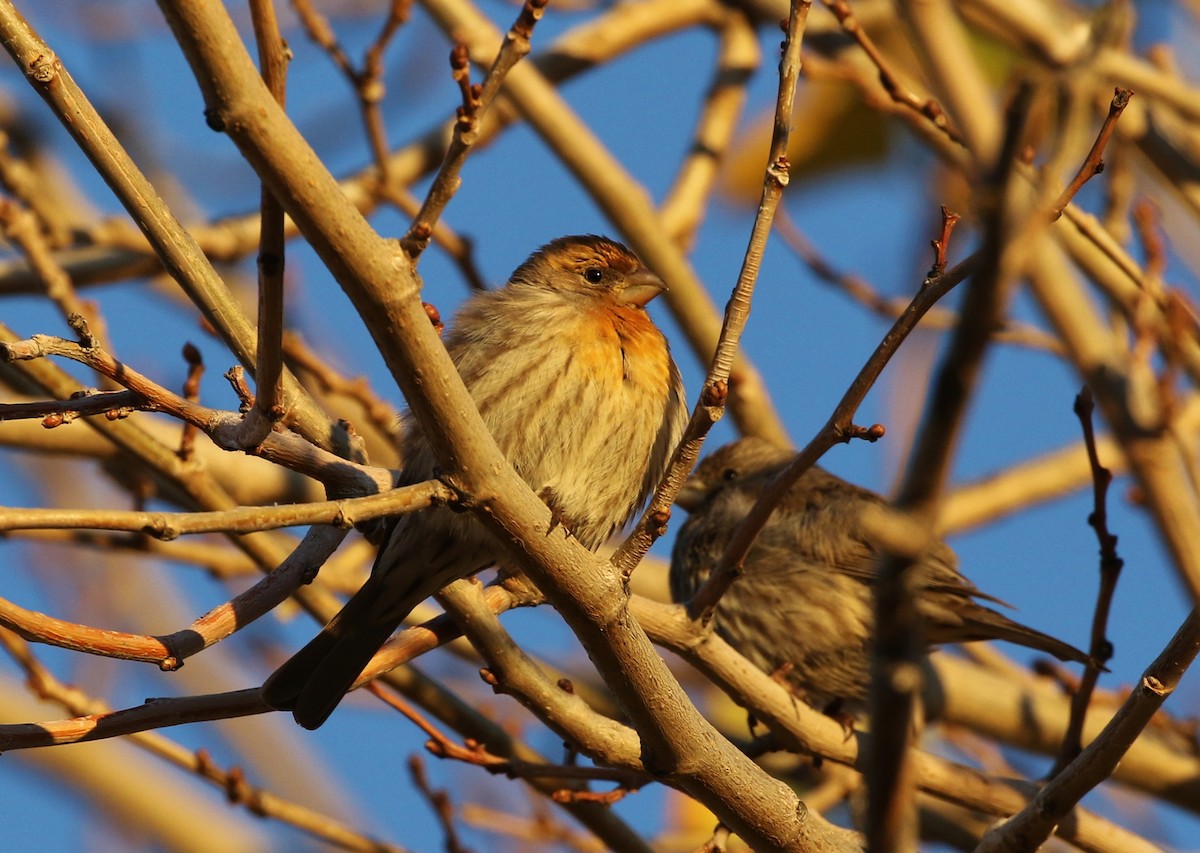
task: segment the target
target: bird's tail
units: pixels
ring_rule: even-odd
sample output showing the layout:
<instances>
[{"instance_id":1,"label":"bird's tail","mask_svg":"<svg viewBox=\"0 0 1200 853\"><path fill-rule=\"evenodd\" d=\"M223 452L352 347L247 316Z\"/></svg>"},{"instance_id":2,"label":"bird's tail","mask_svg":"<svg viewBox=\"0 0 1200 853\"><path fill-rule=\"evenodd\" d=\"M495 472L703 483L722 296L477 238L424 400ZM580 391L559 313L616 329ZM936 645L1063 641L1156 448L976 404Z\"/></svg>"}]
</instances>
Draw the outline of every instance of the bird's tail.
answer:
<instances>
[{"instance_id":1,"label":"bird's tail","mask_svg":"<svg viewBox=\"0 0 1200 853\"><path fill-rule=\"evenodd\" d=\"M1068 643L1017 622L989 608L976 605L980 613L968 622L980 625L979 636L963 639L997 639L1010 642L1050 654L1062 661L1090 664L1095 662L1092 656Z\"/></svg>"},{"instance_id":2,"label":"bird's tail","mask_svg":"<svg viewBox=\"0 0 1200 853\"><path fill-rule=\"evenodd\" d=\"M291 710L297 723L308 729L316 729L327 719L376 653L414 607L433 592L423 578L400 571L372 575L322 631L273 673L262 686L261 695L267 705L278 710Z\"/></svg>"}]
</instances>

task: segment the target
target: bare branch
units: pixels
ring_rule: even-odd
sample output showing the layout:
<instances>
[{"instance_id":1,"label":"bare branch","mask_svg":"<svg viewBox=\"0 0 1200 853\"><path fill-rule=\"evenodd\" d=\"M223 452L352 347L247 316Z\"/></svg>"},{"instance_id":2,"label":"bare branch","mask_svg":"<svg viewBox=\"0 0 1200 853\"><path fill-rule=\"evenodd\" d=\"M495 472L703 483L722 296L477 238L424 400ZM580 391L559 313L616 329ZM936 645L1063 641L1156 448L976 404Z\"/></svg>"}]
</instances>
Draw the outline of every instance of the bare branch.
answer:
<instances>
[{"instance_id":1,"label":"bare branch","mask_svg":"<svg viewBox=\"0 0 1200 853\"><path fill-rule=\"evenodd\" d=\"M254 368L256 346L254 330L191 236L176 219L81 91L55 53L34 33L8 0L0 5L0 41L90 159L144 232L166 269L172 271L183 288L245 366ZM293 427L316 445L332 450L337 431L290 375L284 380Z\"/></svg>"}]
</instances>

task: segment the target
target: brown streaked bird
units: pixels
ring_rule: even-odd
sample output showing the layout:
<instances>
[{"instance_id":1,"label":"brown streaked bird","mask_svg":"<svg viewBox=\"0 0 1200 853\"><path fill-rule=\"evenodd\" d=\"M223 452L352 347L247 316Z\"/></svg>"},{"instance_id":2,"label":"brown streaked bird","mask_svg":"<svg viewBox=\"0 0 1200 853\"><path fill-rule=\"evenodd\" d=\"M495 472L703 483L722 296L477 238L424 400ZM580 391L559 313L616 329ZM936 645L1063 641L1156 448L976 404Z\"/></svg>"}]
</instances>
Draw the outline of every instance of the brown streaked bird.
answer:
<instances>
[{"instance_id":1,"label":"brown streaked bird","mask_svg":"<svg viewBox=\"0 0 1200 853\"><path fill-rule=\"evenodd\" d=\"M884 503L880 496L851 484L818 467L813 467L790 489L756 539L744 562L744 572L722 596L713 616L716 630L747 659L767 673L777 673L817 709L833 707L841 700L857 710L867 695L874 624L872 586L877 554L860 527L864 509ZM673 549L669 578L672 598L679 603L689 601L722 556L734 532L772 478L791 462L795 454L757 438L743 438L712 453L696 468L676 499L691 515L680 530ZM977 602L976 598L1001 603L983 593L958 571L956 555L940 539L914 569L918 574L917 607L929 645L999 639L1042 651L1065 661L1089 662L1090 656L1064 642L1023 625Z\"/></svg>"},{"instance_id":2,"label":"brown streaked bird","mask_svg":"<svg viewBox=\"0 0 1200 853\"><path fill-rule=\"evenodd\" d=\"M515 270L504 288L474 294L460 309L444 342L491 435L519 475L547 502L577 540L593 551L620 529L642 505L661 476L687 421L687 408L681 379L665 338L647 314L646 305L667 288L622 244L596 235L558 238L539 249ZM326 720L373 656L417 604L448 583L505 561L509 552L473 514L433 507L396 519L365 584L318 635L267 679L261 691L266 704L291 712L299 724L312 730ZM427 438L412 415L406 413L401 450L404 466L397 485L417 483L434 477L438 467Z\"/></svg>"}]
</instances>

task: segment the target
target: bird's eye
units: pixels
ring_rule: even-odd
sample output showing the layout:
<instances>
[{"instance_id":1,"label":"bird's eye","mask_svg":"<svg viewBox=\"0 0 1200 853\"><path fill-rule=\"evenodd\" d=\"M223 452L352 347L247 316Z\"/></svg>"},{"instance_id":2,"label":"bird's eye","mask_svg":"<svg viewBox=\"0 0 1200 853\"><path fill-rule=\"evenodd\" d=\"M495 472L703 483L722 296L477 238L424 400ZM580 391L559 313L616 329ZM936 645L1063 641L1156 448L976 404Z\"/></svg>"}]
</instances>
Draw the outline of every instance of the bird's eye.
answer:
<instances>
[{"instance_id":1,"label":"bird's eye","mask_svg":"<svg viewBox=\"0 0 1200 853\"><path fill-rule=\"evenodd\" d=\"M732 468L727 468L722 473L722 479L726 481L732 481L737 479L738 473L736 469Z\"/></svg>"},{"instance_id":2,"label":"bird's eye","mask_svg":"<svg viewBox=\"0 0 1200 853\"><path fill-rule=\"evenodd\" d=\"M589 282L593 284L599 284L603 278L603 272L601 268L597 267L589 267L583 271L584 278Z\"/></svg>"}]
</instances>

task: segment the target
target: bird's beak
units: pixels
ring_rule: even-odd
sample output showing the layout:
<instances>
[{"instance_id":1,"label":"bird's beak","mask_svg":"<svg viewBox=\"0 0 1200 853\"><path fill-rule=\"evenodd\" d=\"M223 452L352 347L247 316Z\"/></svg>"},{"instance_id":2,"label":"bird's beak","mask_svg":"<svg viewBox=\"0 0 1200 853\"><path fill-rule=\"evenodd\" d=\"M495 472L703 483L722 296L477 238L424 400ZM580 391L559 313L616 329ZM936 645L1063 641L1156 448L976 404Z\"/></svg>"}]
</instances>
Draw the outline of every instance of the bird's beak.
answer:
<instances>
[{"instance_id":1,"label":"bird's beak","mask_svg":"<svg viewBox=\"0 0 1200 853\"><path fill-rule=\"evenodd\" d=\"M695 477L690 477L682 486L676 496L674 503L690 513L694 513L703 505L707 492L702 482L698 481Z\"/></svg>"},{"instance_id":2,"label":"bird's beak","mask_svg":"<svg viewBox=\"0 0 1200 853\"><path fill-rule=\"evenodd\" d=\"M618 299L623 303L644 307L657 296L668 289L666 285L659 276L645 268L641 268L627 277L617 292Z\"/></svg>"}]
</instances>

